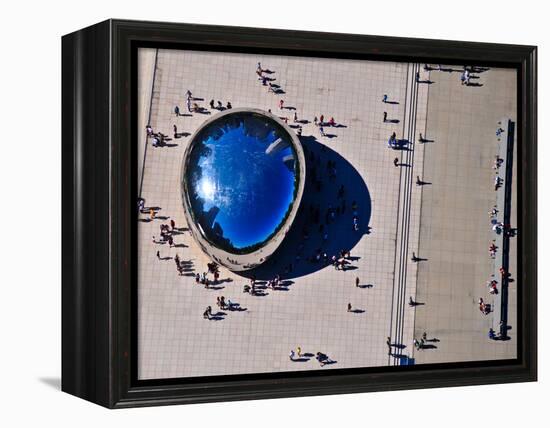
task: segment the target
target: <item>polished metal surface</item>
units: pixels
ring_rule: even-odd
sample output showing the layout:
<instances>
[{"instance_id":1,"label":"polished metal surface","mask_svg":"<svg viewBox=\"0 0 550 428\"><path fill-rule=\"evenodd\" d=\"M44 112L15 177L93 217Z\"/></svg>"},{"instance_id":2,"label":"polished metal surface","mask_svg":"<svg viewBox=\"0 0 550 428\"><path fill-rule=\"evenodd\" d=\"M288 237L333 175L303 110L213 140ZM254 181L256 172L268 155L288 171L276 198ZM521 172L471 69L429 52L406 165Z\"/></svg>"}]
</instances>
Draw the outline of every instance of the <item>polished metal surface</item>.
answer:
<instances>
[{"instance_id":1,"label":"polished metal surface","mask_svg":"<svg viewBox=\"0 0 550 428\"><path fill-rule=\"evenodd\" d=\"M231 109L215 115L204 123L193 136L184 156L182 175L182 188L184 205L190 228L203 250L218 262L234 270L250 269L264 262L279 245L283 237L278 235L290 227L301 198L305 174L302 149L299 141L292 130L276 117L264 111L247 109Z\"/></svg>"}]
</instances>

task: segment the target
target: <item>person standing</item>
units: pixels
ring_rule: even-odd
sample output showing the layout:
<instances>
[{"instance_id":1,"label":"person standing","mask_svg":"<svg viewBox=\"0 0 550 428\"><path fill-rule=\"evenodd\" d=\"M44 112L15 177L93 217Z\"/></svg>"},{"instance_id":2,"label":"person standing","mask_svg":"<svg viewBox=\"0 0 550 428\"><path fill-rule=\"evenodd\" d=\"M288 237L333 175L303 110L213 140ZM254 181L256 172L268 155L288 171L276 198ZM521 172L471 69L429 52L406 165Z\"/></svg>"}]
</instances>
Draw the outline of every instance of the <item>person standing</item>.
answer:
<instances>
[{"instance_id":1,"label":"person standing","mask_svg":"<svg viewBox=\"0 0 550 428\"><path fill-rule=\"evenodd\" d=\"M385 94L384 93L382 101L383 103L387 103L388 97L388 96L389 95Z\"/></svg>"},{"instance_id":2,"label":"person standing","mask_svg":"<svg viewBox=\"0 0 550 428\"><path fill-rule=\"evenodd\" d=\"M281 99L279 102L279 109L282 110L284 105L284 100Z\"/></svg>"},{"instance_id":3,"label":"person standing","mask_svg":"<svg viewBox=\"0 0 550 428\"><path fill-rule=\"evenodd\" d=\"M396 156L396 158L394 158L393 163L395 167L398 167L399 165L399 160Z\"/></svg>"},{"instance_id":4,"label":"person standing","mask_svg":"<svg viewBox=\"0 0 550 428\"><path fill-rule=\"evenodd\" d=\"M161 258L160 255L160 251L158 250L157 249L156 255L158 260L162 259Z\"/></svg>"},{"instance_id":5,"label":"person standing","mask_svg":"<svg viewBox=\"0 0 550 428\"><path fill-rule=\"evenodd\" d=\"M358 287L359 287L360 281L359 277L356 277L355 282L355 286Z\"/></svg>"},{"instance_id":6,"label":"person standing","mask_svg":"<svg viewBox=\"0 0 550 428\"><path fill-rule=\"evenodd\" d=\"M387 113L385 110L383 113L383 121L384 123L387 122Z\"/></svg>"}]
</instances>

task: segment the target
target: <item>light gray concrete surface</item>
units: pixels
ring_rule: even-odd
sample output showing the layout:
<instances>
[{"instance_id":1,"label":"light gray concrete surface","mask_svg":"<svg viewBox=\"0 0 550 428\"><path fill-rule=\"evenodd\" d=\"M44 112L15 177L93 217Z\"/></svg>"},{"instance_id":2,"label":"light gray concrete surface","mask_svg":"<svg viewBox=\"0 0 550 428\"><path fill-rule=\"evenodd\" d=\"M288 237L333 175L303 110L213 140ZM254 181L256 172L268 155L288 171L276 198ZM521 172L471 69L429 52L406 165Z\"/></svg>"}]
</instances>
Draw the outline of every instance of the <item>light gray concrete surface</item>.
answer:
<instances>
[{"instance_id":1,"label":"light gray concrete surface","mask_svg":"<svg viewBox=\"0 0 550 428\"><path fill-rule=\"evenodd\" d=\"M463 98L457 111L449 104L434 117L430 105L435 85L441 84L440 104L449 96L441 82L431 85L414 83L415 65L409 64L273 56L160 50L157 58L150 122L154 129L171 136L174 123L180 132L193 133L209 115L195 113L177 117L172 112L176 104L186 113L185 93L189 88L207 110L209 99L231 101L233 106L265 109L292 120L293 111L277 109L280 98L297 109L298 117L312 122L315 116L333 117L346 127L324 129L334 138L322 137L313 122L303 126L303 137L313 137L322 144L321 157L333 150L343 157L334 183L328 182L318 198L321 206L335 205L338 185L351 183L353 173L362 175L371 199L370 234L364 223L357 244L351 249L353 270L337 271L330 266L302 276L291 273L285 276L293 282L287 291L266 290L267 296L252 296L241 291L246 279L223 268L220 277L227 281L212 290L196 284L192 276L178 276L173 258L177 254L191 266L186 274L203 273L209 260L185 230L174 236L176 247L152 243L152 236L159 237L159 225L174 220L177 227L186 227L179 189L180 167L188 136L170 141L170 147L148 148L144 161L142 194L148 206L161 207L153 221L142 215L138 227L138 378L143 379L320 369L313 357L294 363L288 357L290 350L301 346L302 353L324 352L338 362L321 370L396 364L401 360L388 357L387 337L406 346L400 352L420 362L450 358L456 343L467 347L452 357L452 361L485 359L485 326L470 298L449 293L445 306L438 305L439 278L421 273L427 265L441 266L434 254L446 260L456 260L461 272L470 269L472 245L479 245L479 252L487 259L488 241L453 231L452 218L437 219L441 227L426 236L425 213L429 224L443 200L431 198L433 209L427 210L426 193L436 191L435 180L421 172L430 164L427 175L442 176L443 196L450 185L454 191L448 210L454 217L458 201L473 212L459 215L475 218L486 232L488 221L485 192L473 197L477 203L468 202L473 187L457 178L477 174L483 162L476 142L469 140L467 153L443 141L446 128L435 124L459 121L466 129L477 116L467 109L471 101L479 111L493 110L505 97ZM217 312L216 297L222 295L248 309L241 312L227 312L221 321L206 321L201 315L208 304ZM437 143L414 144L412 152L396 152L387 147L387 139L394 130L399 138L416 140L419 132L428 137L439 133ZM411 343L416 331L426 329L429 335L435 330L442 340L442 347L414 355ZM286 93L275 96L260 84L254 71L259 60ZM347 201L348 210L328 227L329 239L347 233L352 226L351 201ZM491 70L482 76L495 77L493 90L509 91L509 72ZM411 310L406 303L409 295L426 300L426 305ZM393 167L393 160L397 155L404 164L415 153L411 167ZM416 174L435 185L416 188ZM411 252L415 251L429 262L410 263ZM438 328L468 322L467 331ZM475 133L456 126L448 130L470 137ZM431 149L438 147L440 164L433 164ZM366 201L358 201L360 219L366 215ZM400 123L382 123L383 112ZM321 235L312 233L310 239L324 246ZM383 94L399 104L382 104ZM347 303L364 312L347 313ZM355 288L355 277L370 287ZM482 92L492 87L458 89ZM449 74L449 90L458 73ZM483 145L481 156L490 156L490 150ZM476 284L476 291L483 291L485 281ZM405 216L410 219L406 228L399 219ZM422 80L431 75L420 70ZM490 124L491 114L481 120ZM157 260L156 251L167 260ZM401 252L401 244L404 236L407 241ZM451 179L445 175L447 162ZM402 273L395 275L398 263ZM450 238L454 245L443 245Z\"/></svg>"},{"instance_id":2,"label":"light gray concrete surface","mask_svg":"<svg viewBox=\"0 0 550 428\"><path fill-rule=\"evenodd\" d=\"M433 183L422 187L422 199L419 254L429 260L419 263L416 300L426 304L409 309L416 312L415 337L419 340L424 330L429 338L437 338L441 342L428 342L438 348L415 351L414 356L417 363L428 363L515 358L517 345L516 324L517 282L510 283L510 315L509 320L511 341L490 341L487 337L488 329L493 326L493 314L484 315L479 311L478 301L480 297L492 305L499 300L488 293L486 284L495 268L487 250L494 236L488 213L498 200L494 187L494 158L498 151L496 132L498 121L504 116L516 121L516 74L514 70L492 69L479 74L479 79L472 80L482 86L461 86L460 72L430 71L430 79L436 82L429 87L427 127L424 137L434 142L425 143L423 180ZM515 271L516 241L511 239L511 272ZM512 223L516 216L514 203L512 213Z\"/></svg>"}]
</instances>

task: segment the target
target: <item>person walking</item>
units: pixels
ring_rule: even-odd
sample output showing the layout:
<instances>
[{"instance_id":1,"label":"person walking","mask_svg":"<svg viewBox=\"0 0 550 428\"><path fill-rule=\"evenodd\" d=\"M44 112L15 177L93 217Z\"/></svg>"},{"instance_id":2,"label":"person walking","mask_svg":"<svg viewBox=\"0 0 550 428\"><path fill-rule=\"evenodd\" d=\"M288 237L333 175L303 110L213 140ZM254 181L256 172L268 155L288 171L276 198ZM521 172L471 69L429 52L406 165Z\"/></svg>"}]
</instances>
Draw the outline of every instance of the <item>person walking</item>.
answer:
<instances>
[{"instance_id":1,"label":"person walking","mask_svg":"<svg viewBox=\"0 0 550 428\"><path fill-rule=\"evenodd\" d=\"M384 123L387 122L387 113L385 110L383 113L383 121Z\"/></svg>"},{"instance_id":2,"label":"person walking","mask_svg":"<svg viewBox=\"0 0 550 428\"><path fill-rule=\"evenodd\" d=\"M396 156L396 158L394 158L393 163L395 167L398 167L399 165L399 160Z\"/></svg>"},{"instance_id":3,"label":"person walking","mask_svg":"<svg viewBox=\"0 0 550 428\"><path fill-rule=\"evenodd\" d=\"M174 113L176 117L179 117L180 115L180 110L179 106L176 105L174 108Z\"/></svg>"},{"instance_id":4,"label":"person walking","mask_svg":"<svg viewBox=\"0 0 550 428\"><path fill-rule=\"evenodd\" d=\"M386 94L384 94L382 100L383 103L387 103L388 97L388 95Z\"/></svg>"},{"instance_id":5,"label":"person walking","mask_svg":"<svg viewBox=\"0 0 550 428\"><path fill-rule=\"evenodd\" d=\"M161 259L160 252L161 251L157 250L156 255L158 260L160 260Z\"/></svg>"},{"instance_id":6,"label":"person walking","mask_svg":"<svg viewBox=\"0 0 550 428\"><path fill-rule=\"evenodd\" d=\"M397 144L396 134L397 133L393 132L388 141L388 145L390 148L394 148Z\"/></svg>"},{"instance_id":7,"label":"person walking","mask_svg":"<svg viewBox=\"0 0 550 428\"><path fill-rule=\"evenodd\" d=\"M352 307L351 303L348 303L347 308L347 312L351 312L352 308Z\"/></svg>"},{"instance_id":8,"label":"person walking","mask_svg":"<svg viewBox=\"0 0 550 428\"><path fill-rule=\"evenodd\" d=\"M282 110L284 105L284 100L281 99L279 102L279 109Z\"/></svg>"},{"instance_id":9,"label":"person walking","mask_svg":"<svg viewBox=\"0 0 550 428\"><path fill-rule=\"evenodd\" d=\"M360 281L359 277L356 277L355 282L355 286L358 287L359 287Z\"/></svg>"}]
</instances>

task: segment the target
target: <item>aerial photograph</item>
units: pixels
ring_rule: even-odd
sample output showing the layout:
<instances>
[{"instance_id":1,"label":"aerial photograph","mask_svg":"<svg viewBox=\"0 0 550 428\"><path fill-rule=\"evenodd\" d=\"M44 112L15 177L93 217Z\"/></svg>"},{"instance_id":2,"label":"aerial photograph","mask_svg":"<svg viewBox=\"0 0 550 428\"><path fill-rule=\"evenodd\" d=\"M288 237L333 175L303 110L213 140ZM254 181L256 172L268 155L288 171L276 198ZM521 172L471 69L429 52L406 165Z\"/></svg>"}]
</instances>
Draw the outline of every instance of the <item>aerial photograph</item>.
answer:
<instances>
[{"instance_id":1,"label":"aerial photograph","mask_svg":"<svg viewBox=\"0 0 550 428\"><path fill-rule=\"evenodd\" d=\"M517 359L517 219L517 69L467 64L435 64L167 49L140 48L138 52L137 111L137 302L137 371L139 380L419 365Z\"/></svg>"}]
</instances>

